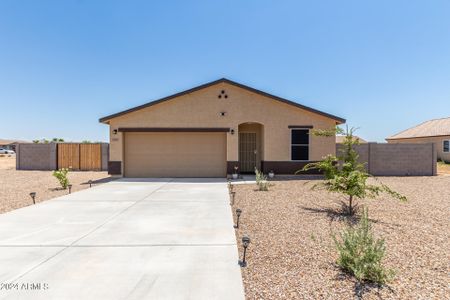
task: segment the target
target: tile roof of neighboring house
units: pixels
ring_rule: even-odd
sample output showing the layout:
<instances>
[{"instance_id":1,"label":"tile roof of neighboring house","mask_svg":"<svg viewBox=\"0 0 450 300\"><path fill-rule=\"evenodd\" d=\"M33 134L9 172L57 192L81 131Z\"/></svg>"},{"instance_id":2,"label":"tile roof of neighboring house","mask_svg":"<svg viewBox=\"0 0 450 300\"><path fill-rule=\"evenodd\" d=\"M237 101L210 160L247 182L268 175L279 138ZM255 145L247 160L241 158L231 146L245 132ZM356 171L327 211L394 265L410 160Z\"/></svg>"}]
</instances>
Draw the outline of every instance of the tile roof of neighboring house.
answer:
<instances>
[{"instance_id":1,"label":"tile roof of neighboring house","mask_svg":"<svg viewBox=\"0 0 450 300\"><path fill-rule=\"evenodd\" d=\"M450 135L450 117L447 118L437 119L427 121L420 124L414 127L407 129L385 139L387 140L400 139L404 139L422 137L446 136Z\"/></svg>"},{"instance_id":2,"label":"tile roof of neighboring house","mask_svg":"<svg viewBox=\"0 0 450 300\"><path fill-rule=\"evenodd\" d=\"M221 83L227 83L247 90L255 93L293 106L299 108L333 119L339 124L345 123L347 121L340 117L323 112L303 105L268 93L262 91L239 83L230 80L225 78L221 78L221 79L204 84L169 96L135 107L124 111L100 118L99 122L103 123L107 123L110 119L154 105L162 102L167 101L180 96L191 93L210 86Z\"/></svg>"},{"instance_id":3,"label":"tile roof of neighboring house","mask_svg":"<svg viewBox=\"0 0 450 300\"><path fill-rule=\"evenodd\" d=\"M337 135L336 138L336 143L343 143L344 139L345 136L343 136ZM353 136L358 139L359 139L359 142L362 143L367 143L367 141L357 136Z\"/></svg>"},{"instance_id":4,"label":"tile roof of neighboring house","mask_svg":"<svg viewBox=\"0 0 450 300\"><path fill-rule=\"evenodd\" d=\"M7 145L11 144L24 143L31 143L28 141L18 140L14 140L0 139L0 145Z\"/></svg>"}]
</instances>

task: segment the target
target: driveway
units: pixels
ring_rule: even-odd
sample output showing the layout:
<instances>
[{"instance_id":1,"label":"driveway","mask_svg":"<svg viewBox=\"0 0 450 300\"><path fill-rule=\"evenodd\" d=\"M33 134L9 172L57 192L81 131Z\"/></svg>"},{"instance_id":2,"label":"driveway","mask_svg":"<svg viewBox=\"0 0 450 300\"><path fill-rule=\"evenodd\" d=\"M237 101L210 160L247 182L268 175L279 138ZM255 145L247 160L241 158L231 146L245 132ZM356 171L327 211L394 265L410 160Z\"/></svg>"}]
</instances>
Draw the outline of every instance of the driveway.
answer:
<instances>
[{"instance_id":1,"label":"driveway","mask_svg":"<svg viewBox=\"0 0 450 300\"><path fill-rule=\"evenodd\" d=\"M82 191L0 215L0 299L178 299L244 299L244 295L232 218L225 179L153 179L143 180L121 179Z\"/></svg>"}]
</instances>

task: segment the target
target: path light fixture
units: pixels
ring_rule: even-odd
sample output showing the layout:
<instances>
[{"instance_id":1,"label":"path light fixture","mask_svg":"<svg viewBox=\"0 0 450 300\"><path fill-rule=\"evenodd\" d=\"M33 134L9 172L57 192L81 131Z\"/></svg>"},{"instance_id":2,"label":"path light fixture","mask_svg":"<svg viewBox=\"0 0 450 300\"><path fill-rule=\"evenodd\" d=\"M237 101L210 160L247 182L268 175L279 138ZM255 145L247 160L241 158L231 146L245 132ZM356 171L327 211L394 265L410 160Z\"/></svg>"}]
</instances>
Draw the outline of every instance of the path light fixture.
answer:
<instances>
[{"instance_id":1,"label":"path light fixture","mask_svg":"<svg viewBox=\"0 0 450 300\"><path fill-rule=\"evenodd\" d=\"M33 201L33 204L35 204L35 202L36 192L30 192L30 194L29 194Z\"/></svg>"},{"instance_id":2,"label":"path light fixture","mask_svg":"<svg viewBox=\"0 0 450 300\"><path fill-rule=\"evenodd\" d=\"M92 180L89 180L88 182L89 184L90 189L92 186Z\"/></svg>"},{"instance_id":3,"label":"path light fixture","mask_svg":"<svg viewBox=\"0 0 450 300\"><path fill-rule=\"evenodd\" d=\"M72 184L70 184L68 185L69 193L70 195L71 193Z\"/></svg>"},{"instance_id":4,"label":"path light fixture","mask_svg":"<svg viewBox=\"0 0 450 300\"><path fill-rule=\"evenodd\" d=\"M234 225L234 228L239 228L239 219L242 212L242 210L238 208L237 210L236 208L236 217L237 215L236 225Z\"/></svg>"},{"instance_id":5,"label":"path light fixture","mask_svg":"<svg viewBox=\"0 0 450 300\"><path fill-rule=\"evenodd\" d=\"M242 238L242 242L244 250L243 254L243 258L240 262L239 260L239 264L241 267L245 267L247 266L246 259L246 250L250 243L250 238L246 235L245 234Z\"/></svg>"},{"instance_id":6,"label":"path light fixture","mask_svg":"<svg viewBox=\"0 0 450 300\"><path fill-rule=\"evenodd\" d=\"M236 192L235 191L231 191L231 205L234 205L235 201L235 196Z\"/></svg>"},{"instance_id":7,"label":"path light fixture","mask_svg":"<svg viewBox=\"0 0 450 300\"><path fill-rule=\"evenodd\" d=\"M229 181L228 179L228 185L229 193L233 192L233 186L230 179Z\"/></svg>"}]
</instances>

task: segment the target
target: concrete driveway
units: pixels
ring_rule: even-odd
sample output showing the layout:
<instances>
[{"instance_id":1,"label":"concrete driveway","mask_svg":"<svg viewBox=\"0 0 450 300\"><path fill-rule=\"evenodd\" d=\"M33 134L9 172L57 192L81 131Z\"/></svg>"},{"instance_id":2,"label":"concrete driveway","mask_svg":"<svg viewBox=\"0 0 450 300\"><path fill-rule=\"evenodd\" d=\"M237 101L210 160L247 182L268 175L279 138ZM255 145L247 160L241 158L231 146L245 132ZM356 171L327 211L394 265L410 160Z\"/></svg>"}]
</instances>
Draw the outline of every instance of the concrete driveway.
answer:
<instances>
[{"instance_id":1,"label":"concrete driveway","mask_svg":"<svg viewBox=\"0 0 450 300\"><path fill-rule=\"evenodd\" d=\"M62 197L0 215L0 299L215 299L244 299L244 295L232 218L225 179L153 179L143 180L121 179Z\"/></svg>"}]
</instances>

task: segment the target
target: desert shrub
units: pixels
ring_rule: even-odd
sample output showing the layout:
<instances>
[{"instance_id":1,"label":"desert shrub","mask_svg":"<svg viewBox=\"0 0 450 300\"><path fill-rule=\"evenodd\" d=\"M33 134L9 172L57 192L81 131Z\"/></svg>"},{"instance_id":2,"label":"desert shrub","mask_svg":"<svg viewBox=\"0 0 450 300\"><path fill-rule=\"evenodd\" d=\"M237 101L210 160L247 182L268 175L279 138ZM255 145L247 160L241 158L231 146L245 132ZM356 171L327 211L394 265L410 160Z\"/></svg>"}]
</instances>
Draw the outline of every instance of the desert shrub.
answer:
<instances>
[{"instance_id":1,"label":"desert shrub","mask_svg":"<svg viewBox=\"0 0 450 300\"><path fill-rule=\"evenodd\" d=\"M0 157L5 157L5 154L0 154Z\"/></svg>"},{"instance_id":2,"label":"desert shrub","mask_svg":"<svg viewBox=\"0 0 450 300\"><path fill-rule=\"evenodd\" d=\"M53 172L53 176L58 180L62 188L66 189L68 187L69 183L68 177L69 169L67 168L62 168L58 170L56 170Z\"/></svg>"},{"instance_id":3,"label":"desert shrub","mask_svg":"<svg viewBox=\"0 0 450 300\"><path fill-rule=\"evenodd\" d=\"M256 178L256 182L259 191L268 191L269 189L269 181L267 180L267 176L263 174L264 173L256 168L255 169Z\"/></svg>"},{"instance_id":4,"label":"desert shrub","mask_svg":"<svg viewBox=\"0 0 450 300\"><path fill-rule=\"evenodd\" d=\"M339 255L337 263L343 270L354 276L359 281L370 281L382 285L392 280L394 274L393 270L387 269L382 265L382 259L384 258L386 249L384 243L384 239L375 239L372 230L370 221L368 215L367 209L365 209L358 224L354 226L349 226L340 233L340 237L333 236L334 241Z\"/></svg>"}]
</instances>

